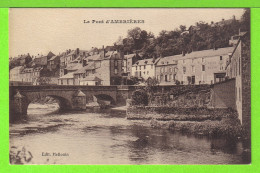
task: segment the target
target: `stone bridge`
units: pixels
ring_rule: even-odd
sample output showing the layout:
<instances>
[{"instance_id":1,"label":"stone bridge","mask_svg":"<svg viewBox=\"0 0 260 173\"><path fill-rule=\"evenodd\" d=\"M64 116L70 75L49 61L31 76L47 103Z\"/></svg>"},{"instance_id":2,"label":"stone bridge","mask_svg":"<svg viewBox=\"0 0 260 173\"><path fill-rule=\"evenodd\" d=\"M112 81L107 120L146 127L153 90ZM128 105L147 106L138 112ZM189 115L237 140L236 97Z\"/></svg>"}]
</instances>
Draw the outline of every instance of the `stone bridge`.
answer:
<instances>
[{"instance_id":1,"label":"stone bridge","mask_svg":"<svg viewBox=\"0 0 260 173\"><path fill-rule=\"evenodd\" d=\"M133 86L63 86L57 85L53 86L9 86L10 117L16 116L27 115L27 109L30 103L35 100L48 96L55 98L59 101L59 105L61 110L77 110L86 108L86 103L93 101L93 98L97 98L97 100L107 100L111 102L111 104L121 106L126 104L126 99L130 98L132 93L136 88Z\"/></svg>"}]
</instances>

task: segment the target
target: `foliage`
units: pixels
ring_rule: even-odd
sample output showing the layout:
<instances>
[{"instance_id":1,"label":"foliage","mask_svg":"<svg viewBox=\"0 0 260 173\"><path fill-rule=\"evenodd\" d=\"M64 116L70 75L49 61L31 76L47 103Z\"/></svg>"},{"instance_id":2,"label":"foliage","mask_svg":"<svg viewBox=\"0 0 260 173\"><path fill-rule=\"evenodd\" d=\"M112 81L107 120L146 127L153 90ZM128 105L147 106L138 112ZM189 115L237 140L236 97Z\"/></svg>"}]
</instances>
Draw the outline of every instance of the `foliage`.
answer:
<instances>
[{"instance_id":1,"label":"foliage","mask_svg":"<svg viewBox=\"0 0 260 173\"><path fill-rule=\"evenodd\" d=\"M241 20L236 20L232 19L225 23L221 24L221 22L217 23L212 22L210 23L206 23L202 21L197 22L194 26L187 27L183 25L181 25L177 28L170 31L162 30L156 38L153 33L145 31L138 27L128 30L127 36L126 38L120 37L116 43L125 54L130 53L139 52L143 54L143 57L150 58L164 56L170 56L180 54L183 52L188 53L195 51L217 48L228 47L231 36L238 34L239 30L244 31L250 31L250 9L245 9L244 13Z\"/></svg>"},{"instance_id":2,"label":"foliage","mask_svg":"<svg viewBox=\"0 0 260 173\"><path fill-rule=\"evenodd\" d=\"M137 91L133 92L132 97L132 105L136 106L136 105L140 106L144 106L148 105L148 97L147 93L143 90L135 90Z\"/></svg>"}]
</instances>

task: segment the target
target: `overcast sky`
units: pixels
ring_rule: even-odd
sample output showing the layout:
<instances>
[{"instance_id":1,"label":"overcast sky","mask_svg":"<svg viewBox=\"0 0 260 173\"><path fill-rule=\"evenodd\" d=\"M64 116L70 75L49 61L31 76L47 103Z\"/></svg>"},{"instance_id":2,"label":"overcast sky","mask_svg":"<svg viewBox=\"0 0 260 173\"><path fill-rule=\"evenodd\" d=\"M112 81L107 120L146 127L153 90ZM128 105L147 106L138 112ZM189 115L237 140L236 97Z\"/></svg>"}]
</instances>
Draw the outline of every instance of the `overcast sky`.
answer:
<instances>
[{"instance_id":1,"label":"overcast sky","mask_svg":"<svg viewBox=\"0 0 260 173\"><path fill-rule=\"evenodd\" d=\"M145 8L133 9L129 8L123 9L116 8L112 9L107 8L101 9L93 8L89 9L79 8L56 9L40 8L29 8L25 9L21 8L10 9L9 16L9 42L10 56L16 56L22 54L30 53L31 55L46 54L49 50L56 54L65 50L78 48L88 50L92 47L99 47L111 45L121 36L126 37L128 30L138 26L139 27L149 32L150 31L157 36L161 30L173 30L181 25L185 25L188 27L191 25L195 25L196 22L203 21L209 23L212 21L217 22L223 19L230 19L235 14L236 19L240 19L243 13L243 9L197 9L155 8ZM84 20L131 20L144 20L145 24L101 24L83 23Z\"/></svg>"}]
</instances>

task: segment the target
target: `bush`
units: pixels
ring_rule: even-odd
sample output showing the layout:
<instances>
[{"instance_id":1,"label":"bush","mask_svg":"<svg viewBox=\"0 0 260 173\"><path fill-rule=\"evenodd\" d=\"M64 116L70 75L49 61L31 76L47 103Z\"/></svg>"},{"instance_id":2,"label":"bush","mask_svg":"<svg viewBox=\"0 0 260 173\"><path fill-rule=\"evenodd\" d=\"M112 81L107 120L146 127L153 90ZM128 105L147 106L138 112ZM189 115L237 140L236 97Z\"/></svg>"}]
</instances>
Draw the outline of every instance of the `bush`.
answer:
<instances>
[{"instance_id":1,"label":"bush","mask_svg":"<svg viewBox=\"0 0 260 173\"><path fill-rule=\"evenodd\" d=\"M148 97L147 93L143 90L136 90L132 95L132 104L133 106L137 105L142 106L147 106L148 104Z\"/></svg>"}]
</instances>

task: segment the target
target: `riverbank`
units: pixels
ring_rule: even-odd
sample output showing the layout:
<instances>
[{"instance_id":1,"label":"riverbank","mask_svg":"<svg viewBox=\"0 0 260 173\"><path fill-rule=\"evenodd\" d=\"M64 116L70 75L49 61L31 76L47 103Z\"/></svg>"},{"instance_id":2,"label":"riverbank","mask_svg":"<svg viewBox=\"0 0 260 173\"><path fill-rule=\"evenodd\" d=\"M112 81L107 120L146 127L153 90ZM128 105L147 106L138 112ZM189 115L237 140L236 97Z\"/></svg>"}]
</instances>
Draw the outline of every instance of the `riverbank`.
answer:
<instances>
[{"instance_id":1,"label":"riverbank","mask_svg":"<svg viewBox=\"0 0 260 173\"><path fill-rule=\"evenodd\" d=\"M227 109L199 108L185 108L163 107L147 107L131 107L127 109L127 119L132 120L150 120L151 127L155 128L159 128L188 133L197 135L214 136L222 136L234 138L239 138L243 137L243 129L241 125L236 112L231 109Z\"/></svg>"}]
</instances>

